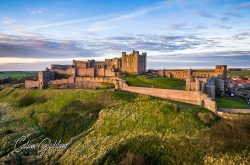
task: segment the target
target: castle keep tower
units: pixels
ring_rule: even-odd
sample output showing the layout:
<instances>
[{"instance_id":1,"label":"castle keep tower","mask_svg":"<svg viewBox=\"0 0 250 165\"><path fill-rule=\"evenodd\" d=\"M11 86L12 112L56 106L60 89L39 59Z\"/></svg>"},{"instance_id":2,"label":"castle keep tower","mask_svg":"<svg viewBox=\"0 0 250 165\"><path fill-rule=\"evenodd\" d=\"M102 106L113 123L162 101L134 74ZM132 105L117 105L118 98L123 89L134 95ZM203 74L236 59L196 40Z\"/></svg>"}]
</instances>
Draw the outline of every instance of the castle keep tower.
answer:
<instances>
[{"instance_id":1,"label":"castle keep tower","mask_svg":"<svg viewBox=\"0 0 250 165\"><path fill-rule=\"evenodd\" d=\"M216 65L215 72L218 76L222 76L226 77L227 71L227 65Z\"/></svg>"},{"instance_id":2,"label":"castle keep tower","mask_svg":"<svg viewBox=\"0 0 250 165\"><path fill-rule=\"evenodd\" d=\"M122 72L126 72L132 74L138 74L145 73L146 71L146 53L139 54L139 51L135 51L134 49L133 53L129 54L126 54L126 52L122 52Z\"/></svg>"}]
</instances>

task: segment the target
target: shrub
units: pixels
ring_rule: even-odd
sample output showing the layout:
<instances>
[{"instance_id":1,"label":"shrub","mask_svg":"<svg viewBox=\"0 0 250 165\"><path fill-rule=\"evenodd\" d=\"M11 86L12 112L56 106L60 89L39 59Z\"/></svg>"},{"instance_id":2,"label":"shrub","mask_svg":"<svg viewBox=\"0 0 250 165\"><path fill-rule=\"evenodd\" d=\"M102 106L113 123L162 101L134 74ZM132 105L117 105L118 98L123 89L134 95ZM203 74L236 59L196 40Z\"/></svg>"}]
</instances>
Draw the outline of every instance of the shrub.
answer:
<instances>
[{"instance_id":1,"label":"shrub","mask_svg":"<svg viewBox=\"0 0 250 165\"><path fill-rule=\"evenodd\" d=\"M41 96L36 99L36 103L41 103L41 104L46 102L48 100L46 96L43 95Z\"/></svg>"},{"instance_id":2,"label":"shrub","mask_svg":"<svg viewBox=\"0 0 250 165\"><path fill-rule=\"evenodd\" d=\"M25 95L19 99L18 103L19 107L25 107L30 105L34 103L35 103L36 99L30 94L27 94Z\"/></svg>"},{"instance_id":3,"label":"shrub","mask_svg":"<svg viewBox=\"0 0 250 165\"><path fill-rule=\"evenodd\" d=\"M45 113L42 113L38 115L38 120L40 128L41 127L45 126L45 124L48 120L49 118L49 114Z\"/></svg>"},{"instance_id":4,"label":"shrub","mask_svg":"<svg viewBox=\"0 0 250 165\"><path fill-rule=\"evenodd\" d=\"M177 104L175 104L173 105L174 109L174 112L177 113L179 112L179 108Z\"/></svg>"},{"instance_id":5,"label":"shrub","mask_svg":"<svg viewBox=\"0 0 250 165\"><path fill-rule=\"evenodd\" d=\"M102 82L99 84L101 84L101 88L107 89L114 88L116 86L112 83Z\"/></svg>"},{"instance_id":6,"label":"shrub","mask_svg":"<svg viewBox=\"0 0 250 165\"><path fill-rule=\"evenodd\" d=\"M126 157L121 160L120 164L127 165L133 164L138 165L149 165L151 164L150 160L149 160L142 155L138 154L136 154L128 152L126 155Z\"/></svg>"},{"instance_id":7,"label":"shrub","mask_svg":"<svg viewBox=\"0 0 250 165\"><path fill-rule=\"evenodd\" d=\"M211 138L213 144L216 144L215 150L216 150L220 152L228 152L232 151L235 152L240 152L244 150L248 150L250 149L250 145L249 141L250 137L250 124L249 120L231 120L221 119L213 125L209 131Z\"/></svg>"},{"instance_id":8,"label":"shrub","mask_svg":"<svg viewBox=\"0 0 250 165\"><path fill-rule=\"evenodd\" d=\"M19 92L15 91L14 93L13 91L13 96L14 98L18 98L21 94Z\"/></svg>"},{"instance_id":9,"label":"shrub","mask_svg":"<svg viewBox=\"0 0 250 165\"><path fill-rule=\"evenodd\" d=\"M80 100L73 100L73 101L63 107L62 106L61 112L66 113L71 113L88 114L94 112L100 112L98 111L104 107L100 102L96 102L92 101L86 102L85 103Z\"/></svg>"},{"instance_id":10,"label":"shrub","mask_svg":"<svg viewBox=\"0 0 250 165\"><path fill-rule=\"evenodd\" d=\"M117 90L119 91L112 92L112 98L116 100L120 100L127 101L127 102L134 101L137 97L139 95L134 93L122 91Z\"/></svg>"},{"instance_id":11,"label":"shrub","mask_svg":"<svg viewBox=\"0 0 250 165\"><path fill-rule=\"evenodd\" d=\"M112 98L108 90L106 90L97 98L97 102L102 105L107 106L114 104L113 103L113 102Z\"/></svg>"},{"instance_id":12,"label":"shrub","mask_svg":"<svg viewBox=\"0 0 250 165\"><path fill-rule=\"evenodd\" d=\"M82 112L85 108L86 110L86 108L84 104L81 100L73 100L73 101L63 107L62 106L61 112L66 113L78 113Z\"/></svg>"},{"instance_id":13,"label":"shrub","mask_svg":"<svg viewBox=\"0 0 250 165\"><path fill-rule=\"evenodd\" d=\"M7 135L14 133L14 131L9 129L5 130L1 130L0 133L0 138L2 138Z\"/></svg>"},{"instance_id":14,"label":"shrub","mask_svg":"<svg viewBox=\"0 0 250 165\"><path fill-rule=\"evenodd\" d=\"M249 133L250 127L249 120L227 120L223 119L219 121L211 128L211 132L213 136L214 137L220 139L226 140L228 139L232 140L233 139L239 139L246 140L250 138L250 131Z\"/></svg>"},{"instance_id":15,"label":"shrub","mask_svg":"<svg viewBox=\"0 0 250 165\"><path fill-rule=\"evenodd\" d=\"M60 86L60 84L49 84L48 87L48 89L58 89Z\"/></svg>"},{"instance_id":16,"label":"shrub","mask_svg":"<svg viewBox=\"0 0 250 165\"><path fill-rule=\"evenodd\" d=\"M209 124L215 121L216 119L216 117L213 113L209 112L198 112L197 115L198 119L202 121L203 123L208 124Z\"/></svg>"},{"instance_id":17,"label":"shrub","mask_svg":"<svg viewBox=\"0 0 250 165\"><path fill-rule=\"evenodd\" d=\"M70 76L69 75L56 73L55 75L55 79L68 79Z\"/></svg>"}]
</instances>

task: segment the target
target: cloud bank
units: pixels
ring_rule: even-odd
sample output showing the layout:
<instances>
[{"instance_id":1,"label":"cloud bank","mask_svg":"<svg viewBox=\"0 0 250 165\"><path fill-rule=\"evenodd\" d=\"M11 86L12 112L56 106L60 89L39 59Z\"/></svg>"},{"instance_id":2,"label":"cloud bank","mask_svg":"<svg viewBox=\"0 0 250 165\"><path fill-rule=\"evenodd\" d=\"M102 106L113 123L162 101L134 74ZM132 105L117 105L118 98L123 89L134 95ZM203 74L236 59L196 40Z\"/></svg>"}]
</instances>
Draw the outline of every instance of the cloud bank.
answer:
<instances>
[{"instance_id":1,"label":"cloud bank","mask_svg":"<svg viewBox=\"0 0 250 165\"><path fill-rule=\"evenodd\" d=\"M222 38L209 38L203 37L197 34L183 35L167 35L145 34L125 34L117 36L107 37L101 39L96 38L81 40L52 40L44 37L22 36L16 36L0 34L0 59L5 62L0 64L0 70L9 70L11 67L24 70L37 70L44 69L44 66L48 66L52 63L71 63L71 59L101 59L120 56L122 51L126 51L130 52L133 50L148 51L148 68L159 68L159 66L169 68L188 67L192 66L195 67L204 66L211 67L217 64L227 64L233 66L247 66L247 61L250 61L250 51L216 51L216 48L225 47L221 42ZM236 35L232 35L229 39L241 41L250 38L250 34L246 32L244 33L239 33Z\"/></svg>"}]
</instances>

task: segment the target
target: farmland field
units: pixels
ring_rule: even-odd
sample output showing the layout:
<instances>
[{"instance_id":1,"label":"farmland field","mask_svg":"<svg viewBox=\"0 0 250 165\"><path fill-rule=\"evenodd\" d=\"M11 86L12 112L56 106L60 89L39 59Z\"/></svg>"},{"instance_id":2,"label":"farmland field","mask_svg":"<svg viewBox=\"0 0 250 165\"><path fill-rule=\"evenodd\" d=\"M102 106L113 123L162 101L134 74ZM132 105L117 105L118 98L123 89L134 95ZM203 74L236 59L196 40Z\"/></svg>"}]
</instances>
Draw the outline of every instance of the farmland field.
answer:
<instances>
[{"instance_id":1,"label":"farmland field","mask_svg":"<svg viewBox=\"0 0 250 165\"><path fill-rule=\"evenodd\" d=\"M168 89L185 89L185 82L180 80L171 78L163 77L158 77L150 75L141 75L137 76L129 76L124 79L127 81L128 85L134 86L145 87L163 88Z\"/></svg>"},{"instance_id":2,"label":"farmland field","mask_svg":"<svg viewBox=\"0 0 250 165\"><path fill-rule=\"evenodd\" d=\"M249 77L250 79L250 70L242 70L240 71L228 71L228 76L235 77L235 76L238 77L236 76L245 77Z\"/></svg>"},{"instance_id":3,"label":"farmland field","mask_svg":"<svg viewBox=\"0 0 250 165\"><path fill-rule=\"evenodd\" d=\"M249 126L249 121L229 121L217 118L214 114L203 108L187 104L165 100L137 94L119 91L95 90L30 90L7 88L0 92L0 149L0 161L7 161L11 163L38 164L70 164L73 162L76 164L110 164L129 163L130 159L134 160L137 165L149 163L154 164L210 164L245 163L250 161L249 143L250 133L246 130ZM28 135L34 142L39 143L43 138L48 137L53 141L61 139L63 143L68 143L69 145L65 151L59 150L48 152L43 156L36 155L36 152L23 152L16 154L12 153L16 140L24 135Z\"/></svg>"},{"instance_id":4,"label":"farmland field","mask_svg":"<svg viewBox=\"0 0 250 165\"><path fill-rule=\"evenodd\" d=\"M20 79L31 76L36 75L36 72L32 72L18 71L8 71L4 72L0 72L0 78L7 77L15 78L16 79Z\"/></svg>"}]
</instances>

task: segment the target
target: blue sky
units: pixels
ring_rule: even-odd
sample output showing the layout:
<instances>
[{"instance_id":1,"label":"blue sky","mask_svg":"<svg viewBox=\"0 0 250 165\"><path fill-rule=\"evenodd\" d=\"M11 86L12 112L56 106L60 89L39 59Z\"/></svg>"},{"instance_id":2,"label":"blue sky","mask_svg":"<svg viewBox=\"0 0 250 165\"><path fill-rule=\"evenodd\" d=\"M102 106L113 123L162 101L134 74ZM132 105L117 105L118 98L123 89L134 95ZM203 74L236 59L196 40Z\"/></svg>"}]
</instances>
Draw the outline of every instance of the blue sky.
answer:
<instances>
[{"instance_id":1,"label":"blue sky","mask_svg":"<svg viewBox=\"0 0 250 165\"><path fill-rule=\"evenodd\" d=\"M99 60L112 57L121 56L121 51L126 51L130 52L134 49L148 52L148 68L183 68L212 67L217 64L227 64L231 67L250 67L250 1L243 0L146 0L71 0L0 0L0 70L41 70L53 63L70 64L72 59L86 59L93 58Z\"/></svg>"}]
</instances>

